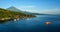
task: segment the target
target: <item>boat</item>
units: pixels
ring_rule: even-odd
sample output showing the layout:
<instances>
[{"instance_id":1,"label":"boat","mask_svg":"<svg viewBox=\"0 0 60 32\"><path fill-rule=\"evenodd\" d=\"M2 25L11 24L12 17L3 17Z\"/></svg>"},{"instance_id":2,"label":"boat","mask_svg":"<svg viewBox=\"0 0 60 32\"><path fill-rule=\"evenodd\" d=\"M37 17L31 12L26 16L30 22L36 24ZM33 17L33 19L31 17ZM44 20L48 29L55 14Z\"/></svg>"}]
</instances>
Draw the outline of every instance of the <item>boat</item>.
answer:
<instances>
[{"instance_id":1,"label":"boat","mask_svg":"<svg viewBox=\"0 0 60 32\"><path fill-rule=\"evenodd\" d=\"M48 21L44 23L46 24L47 25L48 25L52 23Z\"/></svg>"},{"instance_id":2,"label":"boat","mask_svg":"<svg viewBox=\"0 0 60 32\"><path fill-rule=\"evenodd\" d=\"M14 21L17 21L17 19L14 19Z\"/></svg>"},{"instance_id":3,"label":"boat","mask_svg":"<svg viewBox=\"0 0 60 32\"><path fill-rule=\"evenodd\" d=\"M29 18L26 19L29 20Z\"/></svg>"},{"instance_id":4,"label":"boat","mask_svg":"<svg viewBox=\"0 0 60 32\"><path fill-rule=\"evenodd\" d=\"M16 19L19 20L19 19L20 18Z\"/></svg>"}]
</instances>

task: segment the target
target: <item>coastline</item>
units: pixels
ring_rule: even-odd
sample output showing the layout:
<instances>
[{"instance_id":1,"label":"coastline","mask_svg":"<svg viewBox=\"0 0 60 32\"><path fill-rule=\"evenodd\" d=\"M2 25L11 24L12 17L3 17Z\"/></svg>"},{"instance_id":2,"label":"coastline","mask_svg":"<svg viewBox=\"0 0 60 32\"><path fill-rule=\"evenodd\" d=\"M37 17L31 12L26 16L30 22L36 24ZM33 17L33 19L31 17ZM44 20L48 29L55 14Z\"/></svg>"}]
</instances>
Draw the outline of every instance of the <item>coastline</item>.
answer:
<instances>
[{"instance_id":1,"label":"coastline","mask_svg":"<svg viewBox=\"0 0 60 32\"><path fill-rule=\"evenodd\" d=\"M31 16L33 17L29 16L31 17L21 17L9 18L2 18L0 19L0 23L1 23L13 20L14 22L14 19L19 20L19 19L28 18L33 18L37 16Z\"/></svg>"}]
</instances>

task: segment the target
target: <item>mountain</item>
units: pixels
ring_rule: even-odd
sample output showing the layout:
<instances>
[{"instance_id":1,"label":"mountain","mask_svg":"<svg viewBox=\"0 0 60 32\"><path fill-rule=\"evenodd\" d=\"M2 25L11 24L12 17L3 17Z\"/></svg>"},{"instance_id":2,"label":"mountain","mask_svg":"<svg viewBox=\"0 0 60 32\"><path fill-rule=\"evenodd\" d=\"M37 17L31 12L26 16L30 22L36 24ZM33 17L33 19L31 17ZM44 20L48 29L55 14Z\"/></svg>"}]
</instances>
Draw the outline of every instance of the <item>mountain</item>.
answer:
<instances>
[{"instance_id":1,"label":"mountain","mask_svg":"<svg viewBox=\"0 0 60 32\"><path fill-rule=\"evenodd\" d=\"M12 6L6 9L9 10L14 11L22 13L29 14L31 12L23 11L22 10L15 8L17 7Z\"/></svg>"},{"instance_id":2,"label":"mountain","mask_svg":"<svg viewBox=\"0 0 60 32\"><path fill-rule=\"evenodd\" d=\"M9 10L18 12L22 12L22 11L13 6L10 7L6 9Z\"/></svg>"},{"instance_id":3,"label":"mountain","mask_svg":"<svg viewBox=\"0 0 60 32\"><path fill-rule=\"evenodd\" d=\"M29 15L26 14L14 11L1 8L0 9L0 22L4 22L2 21L8 20L20 18L26 18L35 17L35 15L27 14Z\"/></svg>"},{"instance_id":4,"label":"mountain","mask_svg":"<svg viewBox=\"0 0 60 32\"><path fill-rule=\"evenodd\" d=\"M24 15L25 15L25 14L13 11L5 9L0 8L0 18L2 18L13 17L17 15L22 15L20 16Z\"/></svg>"},{"instance_id":5,"label":"mountain","mask_svg":"<svg viewBox=\"0 0 60 32\"><path fill-rule=\"evenodd\" d=\"M16 8L17 7L12 6L6 9L10 10L23 13L26 14L38 15L41 15L39 13L35 13L24 11L21 10Z\"/></svg>"}]
</instances>

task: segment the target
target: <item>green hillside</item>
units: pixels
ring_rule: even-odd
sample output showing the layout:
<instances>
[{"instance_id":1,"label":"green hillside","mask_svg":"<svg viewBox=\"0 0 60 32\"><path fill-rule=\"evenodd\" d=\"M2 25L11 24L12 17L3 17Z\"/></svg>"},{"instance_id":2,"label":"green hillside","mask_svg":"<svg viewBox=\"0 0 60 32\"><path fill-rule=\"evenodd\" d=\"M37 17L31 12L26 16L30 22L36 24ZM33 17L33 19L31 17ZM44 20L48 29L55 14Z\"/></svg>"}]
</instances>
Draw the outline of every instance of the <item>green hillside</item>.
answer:
<instances>
[{"instance_id":1,"label":"green hillside","mask_svg":"<svg viewBox=\"0 0 60 32\"><path fill-rule=\"evenodd\" d=\"M12 11L0 8L0 20L7 19L5 20L11 19L22 18L32 17L36 17L35 16L26 14L19 12Z\"/></svg>"}]
</instances>

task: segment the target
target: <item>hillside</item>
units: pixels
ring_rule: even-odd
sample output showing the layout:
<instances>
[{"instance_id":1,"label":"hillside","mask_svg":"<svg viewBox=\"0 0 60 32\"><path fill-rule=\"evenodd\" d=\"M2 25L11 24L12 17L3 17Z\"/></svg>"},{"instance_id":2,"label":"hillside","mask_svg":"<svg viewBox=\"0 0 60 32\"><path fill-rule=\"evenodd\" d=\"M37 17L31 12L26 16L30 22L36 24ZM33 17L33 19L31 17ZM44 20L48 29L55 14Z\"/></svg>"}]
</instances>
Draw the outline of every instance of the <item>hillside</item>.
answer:
<instances>
[{"instance_id":1,"label":"hillside","mask_svg":"<svg viewBox=\"0 0 60 32\"><path fill-rule=\"evenodd\" d=\"M41 14L37 13L27 12L29 11L23 11L13 6L6 8L8 10L14 11L26 14L38 15L42 15Z\"/></svg>"},{"instance_id":2,"label":"hillside","mask_svg":"<svg viewBox=\"0 0 60 32\"><path fill-rule=\"evenodd\" d=\"M6 8L8 10L19 12L23 12L24 11L20 10L13 6Z\"/></svg>"},{"instance_id":3,"label":"hillside","mask_svg":"<svg viewBox=\"0 0 60 32\"><path fill-rule=\"evenodd\" d=\"M32 17L36 17L34 16L30 14L31 15L27 14L21 13L20 12L12 11L5 9L0 8L0 20L6 20L11 19L22 18Z\"/></svg>"}]
</instances>

